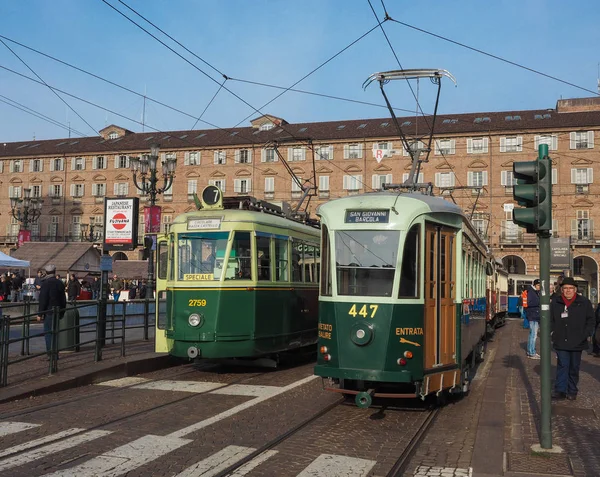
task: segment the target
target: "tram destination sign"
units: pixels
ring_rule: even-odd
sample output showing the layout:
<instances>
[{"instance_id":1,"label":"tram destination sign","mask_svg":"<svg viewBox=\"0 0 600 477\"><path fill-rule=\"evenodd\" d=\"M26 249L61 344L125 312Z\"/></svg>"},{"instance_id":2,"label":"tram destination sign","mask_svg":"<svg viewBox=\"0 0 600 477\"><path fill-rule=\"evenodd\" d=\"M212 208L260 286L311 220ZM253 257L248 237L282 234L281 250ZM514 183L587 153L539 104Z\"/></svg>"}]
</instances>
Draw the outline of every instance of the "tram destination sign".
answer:
<instances>
[{"instance_id":1,"label":"tram destination sign","mask_svg":"<svg viewBox=\"0 0 600 477\"><path fill-rule=\"evenodd\" d=\"M198 230L215 229L219 229L221 224L221 218L217 217L218 218L189 218L187 224L187 230Z\"/></svg>"},{"instance_id":2,"label":"tram destination sign","mask_svg":"<svg viewBox=\"0 0 600 477\"><path fill-rule=\"evenodd\" d=\"M346 210L345 223L367 223L371 224L384 223L389 223L389 210L374 209L372 210Z\"/></svg>"}]
</instances>

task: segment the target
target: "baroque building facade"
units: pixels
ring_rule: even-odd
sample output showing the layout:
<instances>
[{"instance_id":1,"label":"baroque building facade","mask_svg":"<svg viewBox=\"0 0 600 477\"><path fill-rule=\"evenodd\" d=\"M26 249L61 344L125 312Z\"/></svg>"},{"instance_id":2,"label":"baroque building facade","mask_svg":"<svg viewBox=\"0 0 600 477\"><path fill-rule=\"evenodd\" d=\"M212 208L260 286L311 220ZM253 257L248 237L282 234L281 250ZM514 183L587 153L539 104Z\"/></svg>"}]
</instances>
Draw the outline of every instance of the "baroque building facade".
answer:
<instances>
[{"instance_id":1,"label":"baroque building facade","mask_svg":"<svg viewBox=\"0 0 600 477\"><path fill-rule=\"evenodd\" d=\"M273 116L266 115L252 121L248 128L136 133L114 125L103 128L100 137L91 137L8 143L0 144L0 205L5 212L0 215L0 245L5 251L15 247L21 225L11 214L11 197L23 198L25 189L29 189L31 196L43 200L41 218L29 227L32 241L79 241L89 239L90 223L94 227L93 241L101 243L105 197L139 196L143 207L146 198L136 190L130 169L130 158L149 154L151 144L159 144L161 159L176 158L175 180L171 189L159 198L158 204L162 206L162 231L167 231L175 215L194 209L193 194L209 184L219 185L226 195L250 195L272 202L287 202L294 206L303 193L286 168L282 157L302 183L314 183L315 191L307 210L314 215L317 206L331 199L380 189L383 183L401 183L406 179L411 166L409 154L404 149L391 119L370 119L294 124ZM600 101L598 97L558 100L554 109L439 115L436 121L434 138L428 162L423 163L419 176L419 183L432 182L434 193L442 194L462 207L493 252L513 274L536 275L539 271L537 238L512 224L513 161L536 160L538 144L548 144L553 164L553 237L569 239L573 262L572 273L587 283L592 299L597 288L600 234L595 234L600 194ZM405 117L398 120L408 137L426 142L432 117ZM143 231L143 214L139 214L140 231Z\"/></svg>"}]
</instances>

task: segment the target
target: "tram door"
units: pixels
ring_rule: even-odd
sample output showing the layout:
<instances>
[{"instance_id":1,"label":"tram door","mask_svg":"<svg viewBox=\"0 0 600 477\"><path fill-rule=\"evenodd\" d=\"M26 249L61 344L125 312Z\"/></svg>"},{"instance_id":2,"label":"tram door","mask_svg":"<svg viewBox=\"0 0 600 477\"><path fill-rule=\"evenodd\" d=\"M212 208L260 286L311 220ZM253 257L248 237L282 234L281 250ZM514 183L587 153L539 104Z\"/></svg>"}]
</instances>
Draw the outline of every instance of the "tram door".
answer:
<instances>
[{"instance_id":1,"label":"tram door","mask_svg":"<svg viewBox=\"0 0 600 477\"><path fill-rule=\"evenodd\" d=\"M429 369L456 363L456 327L455 294L456 267L455 262L456 230L432 224L426 224L425 256L425 321L424 325L425 341L425 369Z\"/></svg>"},{"instance_id":2,"label":"tram door","mask_svg":"<svg viewBox=\"0 0 600 477\"><path fill-rule=\"evenodd\" d=\"M154 303L155 307L155 352L160 353L164 353L169 352L172 347L173 340L166 337L167 320L166 313L166 297L168 262L168 250L169 242L163 239L158 241L157 246L156 267L155 274L156 280L155 299Z\"/></svg>"}]
</instances>

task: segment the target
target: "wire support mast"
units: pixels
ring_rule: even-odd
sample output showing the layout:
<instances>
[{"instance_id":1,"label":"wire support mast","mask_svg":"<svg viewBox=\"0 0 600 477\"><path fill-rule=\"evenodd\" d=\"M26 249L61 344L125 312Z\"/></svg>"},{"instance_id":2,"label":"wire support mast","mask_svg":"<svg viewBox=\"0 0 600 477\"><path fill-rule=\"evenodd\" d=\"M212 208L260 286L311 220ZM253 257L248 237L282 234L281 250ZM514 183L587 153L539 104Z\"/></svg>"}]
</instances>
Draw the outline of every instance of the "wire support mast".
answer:
<instances>
[{"instance_id":1,"label":"wire support mast","mask_svg":"<svg viewBox=\"0 0 600 477\"><path fill-rule=\"evenodd\" d=\"M410 172L408 177L404 184L408 190L416 190L418 185L417 180L422 162L428 162L434 133L441 88L441 80L444 76L450 79L456 86L456 80L454 76L446 70L442 69L408 69L404 70L394 70L386 72L380 72L372 74L363 84L363 89L366 89L373 81L379 81L381 91L395 126L404 148L411 157L412 164ZM433 84L438 86L432 122L429 133L429 137L425 148L420 148L418 137L410 144L400 124L392 106L384 90L384 85L393 80L404 80L419 79L421 78L429 78ZM421 159L421 153L426 153L425 159Z\"/></svg>"}]
</instances>

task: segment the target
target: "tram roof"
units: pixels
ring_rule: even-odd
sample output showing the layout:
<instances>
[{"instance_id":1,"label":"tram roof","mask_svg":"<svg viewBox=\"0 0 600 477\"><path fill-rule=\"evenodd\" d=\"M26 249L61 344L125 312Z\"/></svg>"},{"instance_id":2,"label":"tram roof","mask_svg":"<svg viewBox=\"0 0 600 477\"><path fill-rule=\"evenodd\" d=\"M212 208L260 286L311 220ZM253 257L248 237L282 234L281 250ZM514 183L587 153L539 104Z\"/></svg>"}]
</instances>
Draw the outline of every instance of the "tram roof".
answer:
<instances>
[{"instance_id":1,"label":"tram roof","mask_svg":"<svg viewBox=\"0 0 600 477\"><path fill-rule=\"evenodd\" d=\"M400 213L405 213L410 210L410 216L413 217L426 213L444 213L455 214L465 217L462 209L457 205L439 197L416 193L397 193L384 191L364 194L335 199L319 206L316 214L320 216L327 215L335 216L349 209L391 209L393 208Z\"/></svg>"},{"instance_id":2,"label":"tram roof","mask_svg":"<svg viewBox=\"0 0 600 477\"><path fill-rule=\"evenodd\" d=\"M226 222L230 224L237 222L246 223L252 223L292 230L316 236L320 235L320 229L296 221L279 216L267 214L259 211L232 209L202 209L184 213L179 215L173 220L172 225L186 224L188 219L197 218L220 218L222 223ZM197 232L214 232L218 229L203 229L193 231Z\"/></svg>"}]
</instances>

